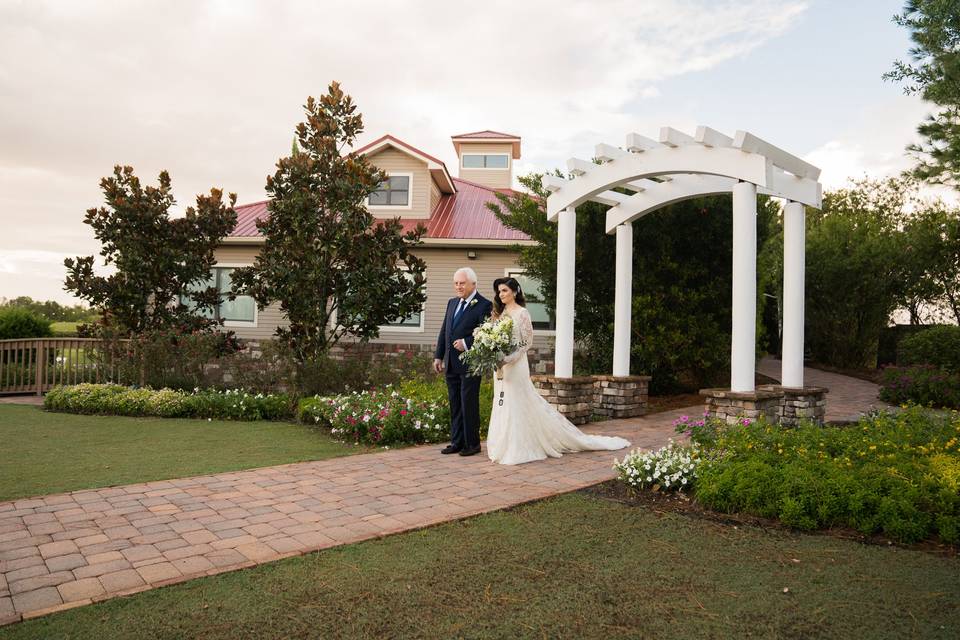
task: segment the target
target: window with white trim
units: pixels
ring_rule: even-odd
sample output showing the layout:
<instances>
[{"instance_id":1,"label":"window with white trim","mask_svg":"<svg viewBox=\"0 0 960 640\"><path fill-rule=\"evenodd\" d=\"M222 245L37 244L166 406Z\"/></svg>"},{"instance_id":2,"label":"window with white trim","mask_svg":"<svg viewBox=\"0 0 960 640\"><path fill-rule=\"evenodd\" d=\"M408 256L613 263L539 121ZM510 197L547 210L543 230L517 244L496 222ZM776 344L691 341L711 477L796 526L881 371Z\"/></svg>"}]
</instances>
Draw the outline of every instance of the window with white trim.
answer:
<instances>
[{"instance_id":1,"label":"window with white trim","mask_svg":"<svg viewBox=\"0 0 960 640\"><path fill-rule=\"evenodd\" d=\"M469 169L504 169L509 168L509 154L464 154L462 157L462 167Z\"/></svg>"},{"instance_id":2,"label":"window with white trim","mask_svg":"<svg viewBox=\"0 0 960 640\"><path fill-rule=\"evenodd\" d=\"M398 320L381 326L384 328L421 328L422 324L423 308L421 307L420 311L415 312L405 317ZM408 271L405 274L407 279L412 281L414 276Z\"/></svg>"},{"instance_id":3,"label":"window with white trim","mask_svg":"<svg viewBox=\"0 0 960 640\"><path fill-rule=\"evenodd\" d=\"M517 280L523 293L527 310L530 315L534 330L555 330L555 324L541 293L541 281L527 275L522 271L511 271L506 274Z\"/></svg>"},{"instance_id":4,"label":"window with white trim","mask_svg":"<svg viewBox=\"0 0 960 640\"><path fill-rule=\"evenodd\" d=\"M407 175L393 175L388 177L368 199L368 205L373 206L409 206L410 202L410 187L411 177Z\"/></svg>"},{"instance_id":5,"label":"window with white trim","mask_svg":"<svg viewBox=\"0 0 960 640\"><path fill-rule=\"evenodd\" d=\"M202 291L214 286L221 295L221 303L215 308L196 309L197 305L189 297L181 297L181 303L193 310L199 315L228 323L237 323L254 324L256 320L256 304L252 296L239 296L234 300L228 299L232 284L231 277L234 267L214 267L209 278L203 281L193 283L187 288L191 291Z\"/></svg>"}]
</instances>

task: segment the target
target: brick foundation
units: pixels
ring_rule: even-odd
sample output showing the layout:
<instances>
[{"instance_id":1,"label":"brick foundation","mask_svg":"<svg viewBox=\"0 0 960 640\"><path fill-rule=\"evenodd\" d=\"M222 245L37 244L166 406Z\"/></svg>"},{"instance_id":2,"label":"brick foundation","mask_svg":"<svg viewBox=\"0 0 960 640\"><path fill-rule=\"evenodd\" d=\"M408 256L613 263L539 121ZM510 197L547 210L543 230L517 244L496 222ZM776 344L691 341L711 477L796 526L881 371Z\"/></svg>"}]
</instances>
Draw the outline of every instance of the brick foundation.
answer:
<instances>
[{"instance_id":1,"label":"brick foundation","mask_svg":"<svg viewBox=\"0 0 960 640\"><path fill-rule=\"evenodd\" d=\"M559 378L547 375L532 375L531 380L542 396L562 414L574 424L583 424L589 421L594 409L594 377L586 376L567 378Z\"/></svg>"},{"instance_id":2,"label":"brick foundation","mask_svg":"<svg viewBox=\"0 0 960 640\"><path fill-rule=\"evenodd\" d=\"M795 426L802 420L809 420L822 425L825 418L827 389L820 387L791 388L774 385L761 385L753 392L733 392L728 389L704 389L699 392L705 399L705 411L709 416L718 418L730 424L734 424L741 418L757 419L762 417L769 422L789 427Z\"/></svg>"},{"instance_id":3,"label":"brick foundation","mask_svg":"<svg viewBox=\"0 0 960 640\"><path fill-rule=\"evenodd\" d=\"M625 376L596 375L592 376L594 382L594 413L610 418L626 418L639 416L647 414L647 408L649 376Z\"/></svg>"}]
</instances>

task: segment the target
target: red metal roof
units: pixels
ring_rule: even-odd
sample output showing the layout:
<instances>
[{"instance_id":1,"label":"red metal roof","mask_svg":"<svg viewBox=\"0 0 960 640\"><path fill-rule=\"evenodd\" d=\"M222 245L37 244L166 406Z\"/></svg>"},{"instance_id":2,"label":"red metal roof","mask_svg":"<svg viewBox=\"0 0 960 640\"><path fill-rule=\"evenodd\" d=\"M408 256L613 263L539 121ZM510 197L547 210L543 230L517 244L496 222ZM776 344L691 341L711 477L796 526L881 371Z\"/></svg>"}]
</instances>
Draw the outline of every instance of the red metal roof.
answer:
<instances>
[{"instance_id":1,"label":"red metal roof","mask_svg":"<svg viewBox=\"0 0 960 640\"><path fill-rule=\"evenodd\" d=\"M488 130L481 131L461 134L452 136L453 139L464 138L491 139L519 139L519 136Z\"/></svg>"},{"instance_id":2,"label":"red metal roof","mask_svg":"<svg viewBox=\"0 0 960 640\"><path fill-rule=\"evenodd\" d=\"M479 240L502 240L506 244L530 239L527 235L503 225L486 205L490 203L497 203L496 192L509 195L517 192L509 189L493 189L470 181L454 178L458 192L441 196L429 219L401 219L405 230L411 230L421 223L428 229L423 237L436 239ZM228 237L257 237L261 235L255 224L256 220L268 216L267 201L234 207L239 221Z\"/></svg>"}]
</instances>

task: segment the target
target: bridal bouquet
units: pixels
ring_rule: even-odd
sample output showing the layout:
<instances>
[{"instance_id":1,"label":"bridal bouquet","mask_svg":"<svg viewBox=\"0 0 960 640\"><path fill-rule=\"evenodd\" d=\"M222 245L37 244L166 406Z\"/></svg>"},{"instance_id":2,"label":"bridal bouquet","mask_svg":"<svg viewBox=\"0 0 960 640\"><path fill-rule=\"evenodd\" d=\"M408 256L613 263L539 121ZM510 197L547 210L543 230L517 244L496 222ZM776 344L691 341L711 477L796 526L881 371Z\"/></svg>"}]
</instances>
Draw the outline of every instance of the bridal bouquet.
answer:
<instances>
[{"instance_id":1,"label":"bridal bouquet","mask_svg":"<svg viewBox=\"0 0 960 640\"><path fill-rule=\"evenodd\" d=\"M459 359L469 368L471 375L482 376L495 370L505 356L515 351L520 345L513 341L513 319L506 316L495 322L488 320L476 328L473 333L474 341L470 349L460 354Z\"/></svg>"}]
</instances>

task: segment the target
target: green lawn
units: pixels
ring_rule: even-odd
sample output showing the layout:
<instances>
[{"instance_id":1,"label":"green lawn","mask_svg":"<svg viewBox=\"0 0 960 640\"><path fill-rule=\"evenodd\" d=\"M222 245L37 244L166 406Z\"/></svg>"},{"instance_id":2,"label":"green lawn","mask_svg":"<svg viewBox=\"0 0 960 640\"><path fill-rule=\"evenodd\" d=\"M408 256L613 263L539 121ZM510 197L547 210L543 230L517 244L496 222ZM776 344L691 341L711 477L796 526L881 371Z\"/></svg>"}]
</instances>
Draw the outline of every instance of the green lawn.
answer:
<instances>
[{"instance_id":1,"label":"green lawn","mask_svg":"<svg viewBox=\"0 0 960 640\"><path fill-rule=\"evenodd\" d=\"M55 336L75 336L77 331L77 326L82 322L52 322L51 328Z\"/></svg>"},{"instance_id":2,"label":"green lawn","mask_svg":"<svg viewBox=\"0 0 960 640\"><path fill-rule=\"evenodd\" d=\"M334 549L76 609L0 629L0 638L224 638L715 638L956 638L960 633L960 560L910 550L863 545L835 538L723 525L676 513L662 514L577 493L456 523Z\"/></svg>"},{"instance_id":3,"label":"green lawn","mask_svg":"<svg viewBox=\"0 0 960 640\"><path fill-rule=\"evenodd\" d=\"M258 421L254 422L88 416L45 412L39 407L2 404L0 412L0 500L114 485L213 473L334 457L367 450L337 442L321 430L294 423Z\"/></svg>"}]
</instances>

